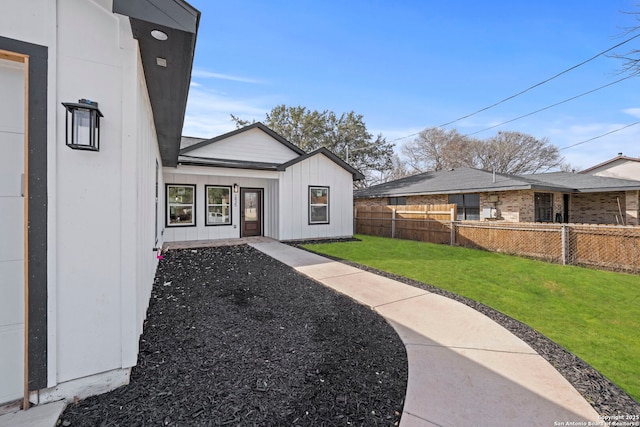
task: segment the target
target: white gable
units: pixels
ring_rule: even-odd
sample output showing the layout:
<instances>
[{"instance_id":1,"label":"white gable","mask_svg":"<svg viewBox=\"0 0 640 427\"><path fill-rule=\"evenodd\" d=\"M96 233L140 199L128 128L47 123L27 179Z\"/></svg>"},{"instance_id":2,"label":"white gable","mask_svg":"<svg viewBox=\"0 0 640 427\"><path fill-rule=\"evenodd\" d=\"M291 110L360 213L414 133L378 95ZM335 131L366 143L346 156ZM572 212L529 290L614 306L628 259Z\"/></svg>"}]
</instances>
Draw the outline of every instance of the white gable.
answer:
<instances>
[{"instance_id":1,"label":"white gable","mask_svg":"<svg viewBox=\"0 0 640 427\"><path fill-rule=\"evenodd\" d=\"M640 161L624 159L620 159L616 161L598 168L595 168L588 173L599 176L633 180L640 180Z\"/></svg>"},{"instance_id":2,"label":"white gable","mask_svg":"<svg viewBox=\"0 0 640 427\"><path fill-rule=\"evenodd\" d=\"M222 140L217 141L184 154L190 156L217 159L236 160L274 163L284 163L298 157L298 154L286 146L258 128L254 128L228 137Z\"/></svg>"}]
</instances>

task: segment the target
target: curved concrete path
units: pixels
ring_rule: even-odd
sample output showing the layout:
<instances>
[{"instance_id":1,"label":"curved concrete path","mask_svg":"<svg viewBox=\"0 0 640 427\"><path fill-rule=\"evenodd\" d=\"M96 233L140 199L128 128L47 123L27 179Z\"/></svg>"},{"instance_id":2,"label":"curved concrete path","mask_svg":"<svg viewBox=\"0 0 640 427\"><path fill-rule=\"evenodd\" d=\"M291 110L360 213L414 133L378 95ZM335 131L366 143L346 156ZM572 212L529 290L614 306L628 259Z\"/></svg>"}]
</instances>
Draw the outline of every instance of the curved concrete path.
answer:
<instances>
[{"instance_id":1,"label":"curved concrete path","mask_svg":"<svg viewBox=\"0 0 640 427\"><path fill-rule=\"evenodd\" d=\"M395 328L406 347L408 359L408 383L400 427L427 426L529 426L588 425L599 425L599 416L583 397L551 365L524 342L486 316L459 302L277 242L249 243L256 249L292 267L301 273L377 311Z\"/></svg>"},{"instance_id":2,"label":"curved concrete path","mask_svg":"<svg viewBox=\"0 0 640 427\"><path fill-rule=\"evenodd\" d=\"M456 301L283 244L268 238L250 238L207 242L180 242L168 245L172 248L230 245L246 243L317 281L377 311L394 327L405 345L408 359L408 384L400 427L454 426L534 426L587 425L602 425L596 412L582 397L552 366L525 343L487 317ZM0 416L0 427L53 427L66 405L62 402L54 402L27 410Z\"/></svg>"}]
</instances>

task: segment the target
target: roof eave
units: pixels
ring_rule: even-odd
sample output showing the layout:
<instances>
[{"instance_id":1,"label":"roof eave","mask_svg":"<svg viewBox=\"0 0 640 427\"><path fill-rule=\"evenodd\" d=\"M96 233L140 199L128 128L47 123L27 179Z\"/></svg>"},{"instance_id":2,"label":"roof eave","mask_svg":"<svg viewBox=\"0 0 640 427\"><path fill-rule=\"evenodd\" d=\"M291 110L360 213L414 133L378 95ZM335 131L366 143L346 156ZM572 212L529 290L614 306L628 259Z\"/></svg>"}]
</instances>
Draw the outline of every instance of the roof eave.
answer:
<instances>
[{"instance_id":1,"label":"roof eave","mask_svg":"<svg viewBox=\"0 0 640 427\"><path fill-rule=\"evenodd\" d=\"M245 132L254 129L259 129L267 134L294 152L299 155L303 155L306 153L301 149L287 140L283 137L260 122L256 122L252 124L226 133L203 141L180 150L180 154L184 154L197 149L228 138Z\"/></svg>"},{"instance_id":2,"label":"roof eave","mask_svg":"<svg viewBox=\"0 0 640 427\"><path fill-rule=\"evenodd\" d=\"M161 158L164 166L176 166L177 162L185 114L200 16L200 12L182 0L113 0L113 12L129 17L133 35L138 41L141 59L150 100ZM164 41L156 40L151 34L151 30L160 30L169 36ZM157 58L166 59L166 67L158 65Z\"/></svg>"}]
</instances>

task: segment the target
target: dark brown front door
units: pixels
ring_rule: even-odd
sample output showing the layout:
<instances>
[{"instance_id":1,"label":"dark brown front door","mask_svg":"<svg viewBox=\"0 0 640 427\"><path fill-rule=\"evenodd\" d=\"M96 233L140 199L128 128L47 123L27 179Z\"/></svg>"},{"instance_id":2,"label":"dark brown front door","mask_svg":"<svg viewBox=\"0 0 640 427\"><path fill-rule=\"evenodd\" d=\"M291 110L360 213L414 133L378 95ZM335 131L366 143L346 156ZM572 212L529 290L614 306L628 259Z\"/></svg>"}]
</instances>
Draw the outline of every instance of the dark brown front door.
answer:
<instances>
[{"instance_id":1,"label":"dark brown front door","mask_svg":"<svg viewBox=\"0 0 640 427\"><path fill-rule=\"evenodd\" d=\"M241 188L241 237L256 236L262 236L262 189L249 189Z\"/></svg>"}]
</instances>

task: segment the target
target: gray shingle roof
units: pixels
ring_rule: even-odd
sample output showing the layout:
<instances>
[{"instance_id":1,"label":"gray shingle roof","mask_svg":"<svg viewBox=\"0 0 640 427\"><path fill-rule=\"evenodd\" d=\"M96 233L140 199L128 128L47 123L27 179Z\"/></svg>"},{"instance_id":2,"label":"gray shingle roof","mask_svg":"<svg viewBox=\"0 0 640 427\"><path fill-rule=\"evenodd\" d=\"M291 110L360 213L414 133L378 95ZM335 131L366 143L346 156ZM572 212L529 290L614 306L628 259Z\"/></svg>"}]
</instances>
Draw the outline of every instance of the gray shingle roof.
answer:
<instances>
[{"instance_id":1,"label":"gray shingle roof","mask_svg":"<svg viewBox=\"0 0 640 427\"><path fill-rule=\"evenodd\" d=\"M594 192L636 190L640 189L640 182L635 181L563 172L526 175L521 176L496 173L494 178L494 174L489 171L463 167L452 170L444 170L419 174L356 191L354 197L361 198L418 195L425 194L446 194L507 191L532 189L537 190L567 192Z\"/></svg>"},{"instance_id":2,"label":"gray shingle roof","mask_svg":"<svg viewBox=\"0 0 640 427\"><path fill-rule=\"evenodd\" d=\"M551 185L566 189L567 192L598 192L613 191L636 190L640 189L640 182L638 181L585 174L572 173L566 172L556 172L552 173L546 173L530 175L525 175L522 177L529 178Z\"/></svg>"},{"instance_id":3,"label":"gray shingle roof","mask_svg":"<svg viewBox=\"0 0 640 427\"><path fill-rule=\"evenodd\" d=\"M180 149L182 150L183 149L202 142L206 140L206 138L184 136L183 136L182 135L181 140Z\"/></svg>"}]
</instances>

